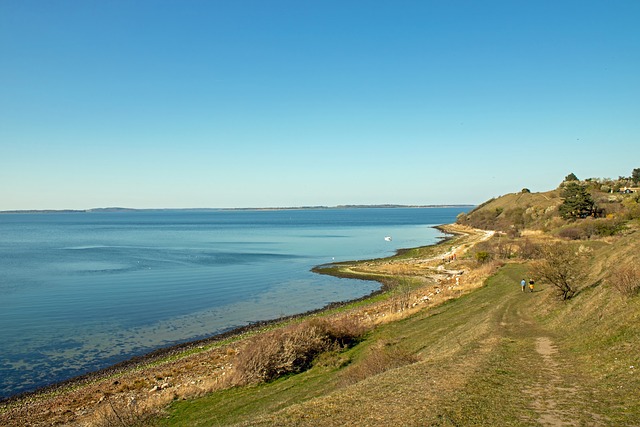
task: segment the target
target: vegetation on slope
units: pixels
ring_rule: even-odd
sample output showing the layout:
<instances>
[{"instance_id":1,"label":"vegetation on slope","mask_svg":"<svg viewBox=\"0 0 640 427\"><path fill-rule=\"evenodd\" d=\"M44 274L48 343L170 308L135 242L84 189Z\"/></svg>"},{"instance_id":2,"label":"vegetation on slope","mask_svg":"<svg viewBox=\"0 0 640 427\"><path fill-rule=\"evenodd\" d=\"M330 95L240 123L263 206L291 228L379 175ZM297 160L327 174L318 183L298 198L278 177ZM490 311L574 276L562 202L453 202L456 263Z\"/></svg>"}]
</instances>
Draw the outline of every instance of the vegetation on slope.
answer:
<instances>
[{"instance_id":1,"label":"vegetation on slope","mask_svg":"<svg viewBox=\"0 0 640 427\"><path fill-rule=\"evenodd\" d=\"M468 213L459 215L458 223L477 228L503 231L514 238L520 236L522 231L538 231L547 232L557 236L577 240L604 237L622 233L628 228L637 228L640 215L640 193L637 182L630 178L621 177L615 180L611 179L591 178L579 182L574 174L569 174L557 189L542 193L532 193L526 189L518 193L508 194L499 198L490 200Z\"/></svg>"},{"instance_id":2,"label":"vegetation on slope","mask_svg":"<svg viewBox=\"0 0 640 427\"><path fill-rule=\"evenodd\" d=\"M307 372L250 387L232 388L195 401L175 403L163 423L170 425L476 425L636 425L640 423L640 405L635 396L639 386L640 353L640 247L638 193L618 192L629 179L576 181L570 175L560 189L538 195L526 191L492 200L459 219L459 223L502 231L489 240L477 244L460 260L467 265L503 265L480 289L434 308L421 310L401 319L375 327L354 347L321 355ZM403 260L375 266L351 265L346 270L351 277L376 271L414 278L419 276L420 254L415 254ZM535 292L521 292L519 281L536 273ZM567 209L576 193L590 208ZM553 274L559 274L568 288L556 285Z\"/></svg>"},{"instance_id":3,"label":"vegetation on slope","mask_svg":"<svg viewBox=\"0 0 640 427\"><path fill-rule=\"evenodd\" d=\"M638 353L631 350L640 346L639 299L624 299L604 287L580 294L568 304L560 303L546 285L539 286L534 293L522 293L517 283L527 268L520 264L507 264L479 290L434 309L421 311L405 319L378 327L362 342L352 349L325 355L307 372L251 387L233 388L196 400L175 403L165 424L178 426L219 425L259 426L282 425L313 426L372 425L441 426L474 425L636 425L640 422L640 408L636 396L640 381L636 369L640 361ZM379 366L382 352L387 353L387 369L371 369L370 365ZM355 370L372 374L351 378Z\"/></svg>"}]
</instances>

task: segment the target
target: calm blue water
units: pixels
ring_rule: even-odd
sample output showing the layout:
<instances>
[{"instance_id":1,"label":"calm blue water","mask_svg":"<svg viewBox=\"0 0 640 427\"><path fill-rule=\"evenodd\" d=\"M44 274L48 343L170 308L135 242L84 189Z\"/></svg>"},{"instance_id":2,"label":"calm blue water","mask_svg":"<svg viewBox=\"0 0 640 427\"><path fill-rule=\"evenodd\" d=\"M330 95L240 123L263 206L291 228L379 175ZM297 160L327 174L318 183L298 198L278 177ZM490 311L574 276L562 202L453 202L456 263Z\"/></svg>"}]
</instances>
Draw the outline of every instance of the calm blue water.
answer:
<instances>
[{"instance_id":1,"label":"calm blue water","mask_svg":"<svg viewBox=\"0 0 640 427\"><path fill-rule=\"evenodd\" d=\"M86 213L0 214L0 398L27 391L110 365L161 347L204 337L250 323L319 308L329 303L357 298L378 289L378 283L328 277L310 273L312 266L333 261L376 258L393 254L397 249L433 244L442 234L430 226L453 222L463 208L419 208L370 209L351 209L256 211L145 211ZM383 240L386 235L394 236L391 242Z\"/></svg>"}]
</instances>

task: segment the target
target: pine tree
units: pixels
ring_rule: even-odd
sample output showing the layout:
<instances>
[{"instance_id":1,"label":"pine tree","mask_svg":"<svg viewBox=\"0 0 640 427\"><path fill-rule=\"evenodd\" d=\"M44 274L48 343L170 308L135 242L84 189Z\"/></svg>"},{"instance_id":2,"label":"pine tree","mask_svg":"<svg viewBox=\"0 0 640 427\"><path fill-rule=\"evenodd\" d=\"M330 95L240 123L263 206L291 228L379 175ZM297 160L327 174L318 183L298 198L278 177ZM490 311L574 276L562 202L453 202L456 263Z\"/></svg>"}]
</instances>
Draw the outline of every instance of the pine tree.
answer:
<instances>
[{"instance_id":1,"label":"pine tree","mask_svg":"<svg viewBox=\"0 0 640 427\"><path fill-rule=\"evenodd\" d=\"M560 214L563 218L568 219L584 218L588 216L593 215L596 211L596 206L595 202L587 190L586 187L575 181L570 181L564 186L562 194L563 202L559 209Z\"/></svg>"},{"instance_id":2,"label":"pine tree","mask_svg":"<svg viewBox=\"0 0 640 427\"><path fill-rule=\"evenodd\" d=\"M571 173L565 177L564 182L569 182L578 181L578 180L577 176L573 173Z\"/></svg>"}]
</instances>

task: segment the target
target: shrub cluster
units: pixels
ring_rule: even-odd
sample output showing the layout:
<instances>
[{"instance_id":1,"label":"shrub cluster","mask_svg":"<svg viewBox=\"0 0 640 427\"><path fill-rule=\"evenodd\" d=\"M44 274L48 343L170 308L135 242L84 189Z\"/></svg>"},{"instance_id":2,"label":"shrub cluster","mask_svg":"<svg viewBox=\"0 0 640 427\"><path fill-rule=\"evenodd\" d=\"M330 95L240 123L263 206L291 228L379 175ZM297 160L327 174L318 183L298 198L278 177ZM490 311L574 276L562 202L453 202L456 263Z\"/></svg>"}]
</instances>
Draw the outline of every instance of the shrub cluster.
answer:
<instances>
[{"instance_id":1,"label":"shrub cluster","mask_svg":"<svg viewBox=\"0 0 640 427\"><path fill-rule=\"evenodd\" d=\"M624 229L624 225L622 221L611 219L588 219L578 223L574 223L571 225L561 228L558 232L558 236L564 238L571 240L580 240L589 239L593 237L601 237L612 236L617 234Z\"/></svg>"},{"instance_id":2,"label":"shrub cluster","mask_svg":"<svg viewBox=\"0 0 640 427\"><path fill-rule=\"evenodd\" d=\"M481 265L496 260L521 259L528 260L540 257L540 249L538 245L526 238L511 238L503 234L498 238L494 238L487 241L478 243L470 252L477 263Z\"/></svg>"},{"instance_id":3,"label":"shrub cluster","mask_svg":"<svg viewBox=\"0 0 640 427\"><path fill-rule=\"evenodd\" d=\"M623 265L613 269L609 278L609 281L616 290L624 296L631 297L640 293L640 267L633 265Z\"/></svg>"},{"instance_id":4,"label":"shrub cluster","mask_svg":"<svg viewBox=\"0 0 640 427\"><path fill-rule=\"evenodd\" d=\"M230 380L235 385L241 385L274 380L284 375L301 372L311 367L314 358L321 353L350 346L359 341L366 332L364 325L356 320L346 317L338 320L312 319L301 323L260 335L251 340L243 350L236 355L235 370Z\"/></svg>"},{"instance_id":5,"label":"shrub cluster","mask_svg":"<svg viewBox=\"0 0 640 427\"><path fill-rule=\"evenodd\" d=\"M148 408L142 408L138 406L134 400L128 402L114 401L110 399L105 407L97 414L97 419L90 424L96 427L150 427L159 425L159 411Z\"/></svg>"},{"instance_id":6,"label":"shrub cluster","mask_svg":"<svg viewBox=\"0 0 640 427\"><path fill-rule=\"evenodd\" d=\"M491 255L489 252L485 251L479 251L475 253L475 257L476 261L480 264L483 264L490 261L491 259Z\"/></svg>"}]
</instances>

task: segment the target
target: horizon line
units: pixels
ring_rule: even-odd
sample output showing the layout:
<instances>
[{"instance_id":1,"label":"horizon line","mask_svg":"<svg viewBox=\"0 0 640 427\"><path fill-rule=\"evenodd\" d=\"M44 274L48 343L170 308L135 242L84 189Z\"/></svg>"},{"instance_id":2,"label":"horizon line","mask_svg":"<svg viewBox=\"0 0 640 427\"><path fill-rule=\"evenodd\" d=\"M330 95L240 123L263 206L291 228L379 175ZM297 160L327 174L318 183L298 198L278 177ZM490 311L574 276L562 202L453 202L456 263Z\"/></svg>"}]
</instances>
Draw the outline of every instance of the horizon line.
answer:
<instances>
[{"instance_id":1,"label":"horizon line","mask_svg":"<svg viewBox=\"0 0 640 427\"><path fill-rule=\"evenodd\" d=\"M273 207L220 207L216 208L212 207L172 208L144 208L112 207L103 207L83 209L22 209L0 210L0 214L23 213L80 213L103 212L142 211L198 211L245 210L283 210L328 209L346 209L369 208L427 208L450 207L470 207L477 206L476 204L464 203L450 204L445 203L441 204L346 204L330 206L324 205L291 206Z\"/></svg>"}]
</instances>

